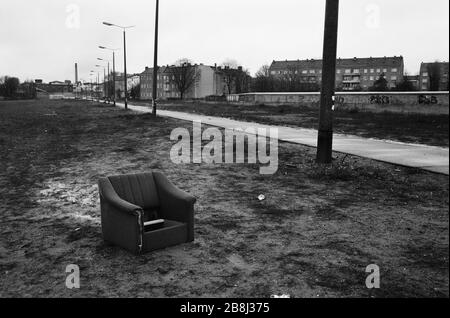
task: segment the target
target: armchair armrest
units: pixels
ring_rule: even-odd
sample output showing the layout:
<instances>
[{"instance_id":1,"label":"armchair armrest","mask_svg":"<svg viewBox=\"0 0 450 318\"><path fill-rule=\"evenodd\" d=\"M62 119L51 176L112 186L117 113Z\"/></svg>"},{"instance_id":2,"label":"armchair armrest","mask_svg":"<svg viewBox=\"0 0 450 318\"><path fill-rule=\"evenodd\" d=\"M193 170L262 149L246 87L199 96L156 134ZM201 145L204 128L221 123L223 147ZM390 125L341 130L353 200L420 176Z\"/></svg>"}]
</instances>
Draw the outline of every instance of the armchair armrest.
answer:
<instances>
[{"instance_id":1,"label":"armchair armrest","mask_svg":"<svg viewBox=\"0 0 450 318\"><path fill-rule=\"evenodd\" d=\"M136 214L137 212L142 211L142 207L137 206L120 198L115 191L110 181L106 178L99 179L99 190L101 199L105 200L108 204L118 210L123 212L132 213Z\"/></svg>"},{"instance_id":2,"label":"armchair armrest","mask_svg":"<svg viewBox=\"0 0 450 318\"><path fill-rule=\"evenodd\" d=\"M143 244L142 232L143 234L143 225L142 216L143 212L142 208L120 198L115 191L109 179L105 178L99 180L99 188L101 208L101 214L103 238L107 241L122 247L136 254L140 254Z\"/></svg>"},{"instance_id":3,"label":"armchair armrest","mask_svg":"<svg viewBox=\"0 0 450 318\"><path fill-rule=\"evenodd\" d=\"M188 240L193 242L194 236L194 232L193 228L194 220L194 205L197 199L191 195L179 189L168 180L166 176L159 172L153 172L153 175L156 185L160 202L160 211L163 218L189 224L188 225Z\"/></svg>"}]
</instances>

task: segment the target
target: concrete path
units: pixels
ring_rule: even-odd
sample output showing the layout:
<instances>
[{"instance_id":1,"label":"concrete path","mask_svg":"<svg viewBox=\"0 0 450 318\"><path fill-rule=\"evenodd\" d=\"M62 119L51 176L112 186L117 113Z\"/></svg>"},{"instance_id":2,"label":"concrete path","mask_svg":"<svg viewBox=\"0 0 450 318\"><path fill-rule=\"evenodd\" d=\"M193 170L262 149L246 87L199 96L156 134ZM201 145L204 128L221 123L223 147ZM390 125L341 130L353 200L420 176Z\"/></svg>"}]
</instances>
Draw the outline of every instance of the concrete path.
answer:
<instances>
[{"instance_id":1,"label":"concrete path","mask_svg":"<svg viewBox=\"0 0 450 318\"><path fill-rule=\"evenodd\" d=\"M349 154L398 165L417 168L437 173L449 175L449 149L438 147L397 142L364 138L350 135L334 134L333 151ZM230 129L253 127L256 128L277 128L280 141L300 144L315 147L317 146L317 131L312 129L293 128L280 126L275 126L246 122L239 121L223 118L194 114L162 110L158 110L158 116L167 117L188 121L192 121L196 120L208 125ZM134 111L152 113L150 107L129 105L129 108ZM118 103L117 106L124 107L123 104Z\"/></svg>"}]
</instances>

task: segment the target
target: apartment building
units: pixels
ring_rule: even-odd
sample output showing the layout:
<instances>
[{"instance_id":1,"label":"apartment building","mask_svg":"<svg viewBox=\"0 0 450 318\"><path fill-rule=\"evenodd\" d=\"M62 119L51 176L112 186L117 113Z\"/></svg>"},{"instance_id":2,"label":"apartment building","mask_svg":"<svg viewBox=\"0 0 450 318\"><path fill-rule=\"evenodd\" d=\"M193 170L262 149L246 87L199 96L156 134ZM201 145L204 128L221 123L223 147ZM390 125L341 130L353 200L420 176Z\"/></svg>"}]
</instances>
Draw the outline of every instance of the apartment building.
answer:
<instances>
[{"instance_id":1,"label":"apartment building","mask_svg":"<svg viewBox=\"0 0 450 318\"><path fill-rule=\"evenodd\" d=\"M449 90L449 79L448 75L449 71L449 62L435 62L433 63L421 63L420 70L419 80L419 84L420 90L424 91L428 91L432 90L447 91Z\"/></svg>"},{"instance_id":2,"label":"apartment building","mask_svg":"<svg viewBox=\"0 0 450 318\"><path fill-rule=\"evenodd\" d=\"M336 89L347 91L368 90L382 75L387 80L389 88L393 88L403 80L404 68L404 61L402 56L386 57L377 58L373 57L367 58L338 59L336 67ZM291 78L295 77L304 83L315 83L320 85L322 81L322 60L309 59L307 60L285 61L274 61L270 67L270 74L278 78Z\"/></svg>"},{"instance_id":3,"label":"apartment building","mask_svg":"<svg viewBox=\"0 0 450 318\"><path fill-rule=\"evenodd\" d=\"M187 92L185 93L184 98L191 99L199 99L214 95L222 95L227 94L228 89L226 84L226 80L223 73L225 69L215 66L211 66L200 64L195 64L194 67L197 80ZM180 93L173 81L173 75L170 71L170 68L175 66L162 66L164 67L159 67L157 77L157 99L169 99L180 98ZM140 74L141 92L141 99L146 100L150 100L153 96L153 68L146 67L144 71Z\"/></svg>"},{"instance_id":4,"label":"apartment building","mask_svg":"<svg viewBox=\"0 0 450 318\"><path fill-rule=\"evenodd\" d=\"M116 72L115 80L116 96L116 97L120 98L124 98L124 89L125 91L124 84L124 73ZM127 74L127 91L129 95L131 90L131 89L136 86L140 84L140 74ZM100 82L100 89L103 90L104 84Z\"/></svg>"}]
</instances>

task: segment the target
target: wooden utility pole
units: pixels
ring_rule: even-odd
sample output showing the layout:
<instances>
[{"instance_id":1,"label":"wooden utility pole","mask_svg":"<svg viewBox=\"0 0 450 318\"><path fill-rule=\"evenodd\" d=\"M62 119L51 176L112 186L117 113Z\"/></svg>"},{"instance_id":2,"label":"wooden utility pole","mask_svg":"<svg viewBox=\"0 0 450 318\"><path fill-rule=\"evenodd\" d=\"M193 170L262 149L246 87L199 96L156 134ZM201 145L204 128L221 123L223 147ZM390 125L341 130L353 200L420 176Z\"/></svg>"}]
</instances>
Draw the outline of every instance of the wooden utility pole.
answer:
<instances>
[{"instance_id":1,"label":"wooden utility pole","mask_svg":"<svg viewBox=\"0 0 450 318\"><path fill-rule=\"evenodd\" d=\"M325 27L323 53L322 87L321 91L319 129L318 136L317 163L328 164L332 162L333 128L333 109L335 92L336 74L336 62L337 50L338 28L339 0L326 0Z\"/></svg>"},{"instance_id":2,"label":"wooden utility pole","mask_svg":"<svg viewBox=\"0 0 450 318\"><path fill-rule=\"evenodd\" d=\"M127 69L126 46L126 32L124 27L123 31L123 35L124 57L124 96L125 100L124 101L126 111L128 108L127 89L128 91L127 84Z\"/></svg>"},{"instance_id":3,"label":"wooden utility pole","mask_svg":"<svg viewBox=\"0 0 450 318\"><path fill-rule=\"evenodd\" d=\"M159 0L156 0L156 6L155 27L155 32L154 57L153 78L153 84L152 103L153 115L156 116L157 114L157 91L158 59L158 38L159 16Z\"/></svg>"}]
</instances>

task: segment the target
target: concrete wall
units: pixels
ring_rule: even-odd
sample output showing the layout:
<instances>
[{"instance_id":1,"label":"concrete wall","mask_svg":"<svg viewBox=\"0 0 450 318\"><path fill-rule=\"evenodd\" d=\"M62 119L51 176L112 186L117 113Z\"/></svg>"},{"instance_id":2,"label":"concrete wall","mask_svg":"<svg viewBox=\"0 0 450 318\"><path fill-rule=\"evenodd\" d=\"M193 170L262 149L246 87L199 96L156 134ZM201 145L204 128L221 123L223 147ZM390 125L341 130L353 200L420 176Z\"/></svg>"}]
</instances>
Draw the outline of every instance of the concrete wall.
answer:
<instances>
[{"instance_id":1,"label":"concrete wall","mask_svg":"<svg viewBox=\"0 0 450 318\"><path fill-rule=\"evenodd\" d=\"M369 92L360 92L356 93L337 93L335 106L339 109L367 111L372 112L382 112L386 111L391 112L417 113L430 114L449 114L449 92ZM287 105L314 107L320 107L320 93L250 93L238 95L239 103L251 105L270 105L274 106ZM228 97L230 102L236 102L236 95Z\"/></svg>"}]
</instances>

